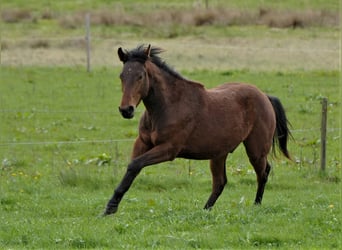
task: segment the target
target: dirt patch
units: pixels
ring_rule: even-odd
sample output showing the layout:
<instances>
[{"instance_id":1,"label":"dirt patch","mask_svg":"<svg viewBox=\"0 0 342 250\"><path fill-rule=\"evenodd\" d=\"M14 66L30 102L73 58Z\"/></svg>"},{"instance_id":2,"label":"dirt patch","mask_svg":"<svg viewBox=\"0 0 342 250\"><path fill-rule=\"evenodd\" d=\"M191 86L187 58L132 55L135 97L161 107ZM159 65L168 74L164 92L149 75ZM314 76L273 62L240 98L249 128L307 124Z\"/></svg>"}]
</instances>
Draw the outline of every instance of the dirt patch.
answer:
<instances>
[{"instance_id":1,"label":"dirt patch","mask_svg":"<svg viewBox=\"0 0 342 250\"><path fill-rule=\"evenodd\" d=\"M253 70L269 71L300 70L339 70L339 44L338 40L325 38L305 39L294 38L282 39L271 39L265 38L261 39L249 38L207 38L190 37L186 38L168 39L150 41L153 45L162 47L167 51L161 56L177 70L209 69L218 70L246 69ZM86 53L83 42L79 40L73 41L69 40L65 40L54 46L47 46L43 43L38 43L33 46L13 47L9 46L1 52L1 65L9 65L68 66L86 66ZM121 46L128 49L135 48L142 40L130 40L130 42L113 39L108 39L99 41L92 45L91 56L91 61L92 67L116 67L121 66L116 54L117 48Z\"/></svg>"}]
</instances>

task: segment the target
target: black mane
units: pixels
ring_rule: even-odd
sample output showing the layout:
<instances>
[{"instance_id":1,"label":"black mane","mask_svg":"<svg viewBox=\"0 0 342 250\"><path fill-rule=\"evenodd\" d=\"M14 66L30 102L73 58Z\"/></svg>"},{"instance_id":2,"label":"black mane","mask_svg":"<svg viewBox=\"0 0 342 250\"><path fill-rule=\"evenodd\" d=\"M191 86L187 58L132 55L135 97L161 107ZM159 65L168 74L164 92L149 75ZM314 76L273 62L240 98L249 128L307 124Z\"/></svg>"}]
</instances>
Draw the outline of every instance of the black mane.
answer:
<instances>
[{"instance_id":1,"label":"black mane","mask_svg":"<svg viewBox=\"0 0 342 250\"><path fill-rule=\"evenodd\" d=\"M180 79L184 79L184 77L182 76L172 68L168 65L167 65L165 61L160 58L159 55L160 53L164 52L164 50L158 47L151 47L149 58L145 52L147 48L147 46L143 45L141 45L136 48L129 51L125 50L125 52L127 56L127 61L138 61L145 64L146 60L149 60L156 65L161 69Z\"/></svg>"}]
</instances>

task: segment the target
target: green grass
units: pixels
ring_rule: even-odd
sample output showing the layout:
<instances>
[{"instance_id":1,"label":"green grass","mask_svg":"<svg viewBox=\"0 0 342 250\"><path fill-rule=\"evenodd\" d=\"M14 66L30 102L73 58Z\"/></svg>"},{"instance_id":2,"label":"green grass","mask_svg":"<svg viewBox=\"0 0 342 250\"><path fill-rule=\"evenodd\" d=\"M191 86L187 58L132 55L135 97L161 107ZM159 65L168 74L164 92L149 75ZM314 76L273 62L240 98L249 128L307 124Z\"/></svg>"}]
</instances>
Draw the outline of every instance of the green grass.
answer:
<instances>
[{"instance_id":1,"label":"green grass","mask_svg":"<svg viewBox=\"0 0 342 250\"><path fill-rule=\"evenodd\" d=\"M138 118L144 107L139 107L138 117L131 120L122 119L117 110L121 96L118 74L120 69L97 68L91 73L84 72L83 68L73 68L1 67L0 102L1 129L0 138L0 249L27 249L48 248L65 249L90 248L105 249L122 248L189 249L193 248L212 249L222 248L235 249L275 248L284 249L337 249L341 247L341 185L340 130L328 130L327 170L323 174L319 169L319 149L320 101L323 96L329 97L328 118L328 128L340 128L340 109L339 72L289 72L211 71L182 71L189 78L203 82L208 88L223 82L241 81L253 83L266 92L279 97L286 109L292 125L294 140L290 141L289 149L295 161L290 162L281 157L271 159L273 168L266 188L262 207L253 205L256 188L255 176L241 147L229 157L227 163L228 185L212 211L201 210L211 190L211 176L206 161L177 160L147 168L139 176L123 200L117 214L104 218L100 217L109 198L124 173L137 130Z\"/></svg>"}]
</instances>

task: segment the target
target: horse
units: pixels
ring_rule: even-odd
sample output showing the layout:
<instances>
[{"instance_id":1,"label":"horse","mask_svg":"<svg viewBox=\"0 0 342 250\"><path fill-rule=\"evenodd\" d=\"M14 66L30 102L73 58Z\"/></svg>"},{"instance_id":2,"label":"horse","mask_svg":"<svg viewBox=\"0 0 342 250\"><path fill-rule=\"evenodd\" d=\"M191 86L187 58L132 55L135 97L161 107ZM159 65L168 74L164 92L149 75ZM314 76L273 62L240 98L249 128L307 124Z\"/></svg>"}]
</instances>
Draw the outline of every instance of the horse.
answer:
<instances>
[{"instance_id":1,"label":"horse","mask_svg":"<svg viewBox=\"0 0 342 250\"><path fill-rule=\"evenodd\" d=\"M134 143L131 159L124 176L107 204L104 215L109 215L115 213L124 195L129 189L134 180L144 167L179 158L202 160L210 160L210 167L212 178L212 191L203 209L211 209L227 184L226 167L226 158L239 144L243 143L250 162L255 171L257 179L257 190L254 204L261 204L265 187L271 168L267 158L271 148L277 145L282 154L290 159L287 144L290 133L287 119L284 108L277 97L269 96L262 92L255 86L245 83L227 83L211 89L207 89L200 83L186 79L168 65L158 56L164 49L143 45L129 51L118 47L118 57L123 64L123 68L120 76L122 88L122 97L119 110L123 118L130 119L134 117L136 108L142 101L146 109L140 120L138 136Z\"/></svg>"}]
</instances>

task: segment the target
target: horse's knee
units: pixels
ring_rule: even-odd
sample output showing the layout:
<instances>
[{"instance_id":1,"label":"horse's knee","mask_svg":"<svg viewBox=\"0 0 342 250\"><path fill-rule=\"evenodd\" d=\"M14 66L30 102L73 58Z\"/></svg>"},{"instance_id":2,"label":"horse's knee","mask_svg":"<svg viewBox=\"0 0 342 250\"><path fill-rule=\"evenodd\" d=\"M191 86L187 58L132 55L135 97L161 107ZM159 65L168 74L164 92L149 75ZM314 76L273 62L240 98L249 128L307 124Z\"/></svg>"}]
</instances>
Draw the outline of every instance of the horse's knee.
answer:
<instances>
[{"instance_id":1,"label":"horse's knee","mask_svg":"<svg viewBox=\"0 0 342 250\"><path fill-rule=\"evenodd\" d=\"M132 160L127 167L127 174L130 174L135 176L141 171L142 167L143 166L140 166L139 162L134 160Z\"/></svg>"},{"instance_id":2,"label":"horse's knee","mask_svg":"<svg viewBox=\"0 0 342 250\"><path fill-rule=\"evenodd\" d=\"M212 193L218 197L223 191L227 182L225 181L223 181L219 183L213 183L213 186Z\"/></svg>"},{"instance_id":3,"label":"horse's knee","mask_svg":"<svg viewBox=\"0 0 342 250\"><path fill-rule=\"evenodd\" d=\"M224 187L227 183L228 181L227 182L227 177L225 175L223 182L223 189Z\"/></svg>"},{"instance_id":4,"label":"horse's knee","mask_svg":"<svg viewBox=\"0 0 342 250\"><path fill-rule=\"evenodd\" d=\"M266 183L268 179L269 174L271 170L271 165L267 162L265 171L264 176L264 182Z\"/></svg>"},{"instance_id":5,"label":"horse's knee","mask_svg":"<svg viewBox=\"0 0 342 250\"><path fill-rule=\"evenodd\" d=\"M266 157L249 157L249 160L255 170L256 173L261 175L266 172L270 170L271 169L267 169L268 167L267 168L268 163L267 162Z\"/></svg>"},{"instance_id":6,"label":"horse's knee","mask_svg":"<svg viewBox=\"0 0 342 250\"><path fill-rule=\"evenodd\" d=\"M268 176L270 172L272 167L271 166L267 161L266 168L266 170L265 171L267 175Z\"/></svg>"}]
</instances>

